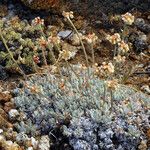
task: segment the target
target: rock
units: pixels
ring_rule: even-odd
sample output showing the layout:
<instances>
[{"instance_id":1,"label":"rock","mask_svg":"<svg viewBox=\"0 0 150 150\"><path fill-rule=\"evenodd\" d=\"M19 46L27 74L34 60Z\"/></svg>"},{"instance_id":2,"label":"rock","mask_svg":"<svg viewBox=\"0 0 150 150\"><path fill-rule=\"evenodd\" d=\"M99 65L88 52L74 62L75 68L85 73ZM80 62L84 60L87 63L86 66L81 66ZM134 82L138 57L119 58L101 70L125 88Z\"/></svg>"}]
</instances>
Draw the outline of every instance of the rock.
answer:
<instances>
[{"instance_id":1,"label":"rock","mask_svg":"<svg viewBox=\"0 0 150 150\"><path fill-rule=\"evenodd\" d=\"M8 75L3 66L0 65L0 80L4 80L8 78Z\"/></svg>"},{"instance_id":2,"label":"rock","mask_svg":"<svg viewBox=\"0 0 150 150\"><path fill-rule=\"evenodd\" d=\"M141 26L145 24L145 22L143 18L137 18L135 21L135 25L137 26Z\"/></svg>"},{"instance_id":3,"label":"rock","mask_svg":"<svg viewBox=\"0 0 150 150\"><path fill-rule=\"evenodd\" d=\"M11 102L6 102L4 106L4 108L5 112L9 112L13 107L14 109L14 104Z\"/></svg>"},{"instance_id":4,"label":"rock","mask_svg":"<svg viewBox=\"0 0 150 150\"><path fill-rule=\"evenodd\" d=\"M21 150L18 144L14 143L11 141L7 141L4 136L0 135L0 149L5 150Z\"/></svg>"},{"instance_id":5,"label":"rock","mask_svg":"<svg viewBox=\"0 0 150 150\"><path fill-rule=\"evenodd\" d=\"M150 94L150 87L147 85L143 85L141 88L141 90L145 91L146 93Z\"/></svg>"},{"instance_id":6,"label":"rock","mask_svg":"<svg viewBox=\"0 0 150 150\"><path fill-rule=\"evenodd\" d=\"M33 150L33 147L28 147L27 150Z\"/></svg>"},{"instance_id":7,"label":"rock","mask_svg":"<svg viewBox=\"0 0 150 150\"><path fill-rule=\"evenodd\" d=\"M41 150L49 150L50 148L50 140L48 136L46 135L47 136L42 136L39 142L38 149Z\"/></svg>"},{"instance_id":8,"label":"rock","mask_svg":"<svg viewBox=\"0 0 150 150\"><path fill-rule=\"evenodd\" d=\"M147 142L143 140L142 140L139 146L138 145L138 150L147 150Z\"/></svg>"},{"instance_id":9,"label":"rock","mask_svg":"<svg viewBox=\"0 0 150 150\"><path fill-rule=\"evenodd\" d=\"M66 30L64 31L60 31L58 34L59 37L65 39L65 38L69 38L72 34L72 30Z\"/></svg>"},{"instance_id":10,"label":"rock","mask_svg":"<svg viewBox=\"0 0 150 150\"><path fill-rule=\"evenodd\" d=\"M6 102L11 101L9 100L13 97L12 96L9 92L5 91L6 92L0 92L0 102Z\"/></svg>"},{"instance_id":11,"label":"rock","mask_svg":"<svg viewBox=\"0 0 150 150\"><path fill-rule=\"evenodd\" d=\"M4 130L0 129L0 134L4 132L2 131Z\"/></svg>"},{"instance_id":12,"label":"rock","mask_svg":"<svg viewBox=\"0 0 150 150\"><path fill-rule=\"evenodd\" d=\"M12 128L14 126L10 123L4 118L0 115L0 128L7 127L8 128Z\"/></svg>"},{"instance_id":13,"label":"rock","mask_svg":"<svg viewBox=\"0 0 150 150\"><path fill-rule=\"evenodd\" d=\"M144 19L140 18L137 18L135 21L135 25L142 31L145 33L149 33L150 31L150 24L145 23Z\"/></svg>"},{"instance_id":14,"label":"rock","mask_svg":"<svg viewBox=\"0 0 150 150\"><path fill-rule=\"evenodd\" d=\"M31 137L31 143L34 149L37 149L38 143L38 141L33 137Z\"/></svg>"},{"instance_id":15,"label":"rock","mask_svg":"<svg viewBox=\"0 0 150 150\"><path fill-rule=\"evenodd\" d=\"M9 140L15 141L17 134L17 132L13 131L13 128L10 128L5 131L7 132L4 132L5 137L8 141Z\"/></svg>"},{"instance_id":16,"label":"rock","mask_svg":"<svg viewBox=\"0 0 150 150\"><path fill-rule=\"evenodd\" d=\"M60 3L60 0L21 0L25 5L33 9L39 10L40 9L44 10L42 9L48 9L54 7L58 7Z\"/></svg>"},{"instance_id":17,"label":"rock","mask_svg":"<svg viewBox=\"0 0 150 150\"><path fill-rule=\"evenodd\" d=\"M138 38L133 42L134 49L135 47L135 52L140 53L147 49L148 47L148 46L147 42L144 41Z\"/></svg>"},{"instance_id":18,"label":"rock","mask_svg":"<svg viewBox=\"0 0 150 150\"><path fill-rule=\"evenodd\" d=\"M7 118L7 115L5 111L1 108L0 109L0 115L5 118Z\"/></svg>"},{"instance_id":19,"label":"rock","mask_svg":"<svg viewBox=\"0 0 150 150\"><path fill-rule=\"evenodd\" d=\"M11 119L15 119L19 116L19 112L15 109L11 109L9 112L9 118Z\"/></svg>"}]
</instances>

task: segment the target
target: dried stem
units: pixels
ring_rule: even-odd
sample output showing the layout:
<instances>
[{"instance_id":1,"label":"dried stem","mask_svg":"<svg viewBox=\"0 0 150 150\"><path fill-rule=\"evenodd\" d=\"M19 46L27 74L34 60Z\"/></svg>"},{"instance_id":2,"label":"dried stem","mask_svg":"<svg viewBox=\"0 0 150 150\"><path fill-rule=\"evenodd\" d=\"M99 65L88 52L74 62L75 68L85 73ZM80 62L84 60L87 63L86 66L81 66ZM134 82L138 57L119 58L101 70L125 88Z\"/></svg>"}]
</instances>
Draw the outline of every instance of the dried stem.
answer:
<instances>
[{"instance_id":1,"label":"dried stem","mask_svg":"<svg viewBox=\"0 0 150 150\"><path fill-rule=\"evenodd\" d=\"M46 56L44 48L42 48L42 53L44 61L44 63L47 67L48 64L47 63Z\"/></svg>"},{"instance_id":2,"label":"dried stem","mask_svg":"<svg viewBox=\"0 0 150 150\"><path fill-rule=\"evenodd\" d=\"M93 42L91 45L92 55L93 66L95 63L95 56L93 46Z\"/></svg>"},{"instance_id":3,"label":"dried stem","mask_svg":"<svg viewBox=\"0 0 150 150\"><path fill-rule=\"evenodd\" d=\"M88 76L89 74L89 66L88 57L83 43L81 38L80 37L79 33L73 23L69 17L67 17L67 19L75 31L79 39L81 45L86 59L86 63L88 68Z\"/></svg>"},{"instance_id":4,"label":"dried stem","mask_svg":"<svg viewBox=\"0 0 150 150\"><path fill-rule=\"evenodd\" d=\"M113 107L113 91L111 89L110 92L111 104L110 110L112 113Z\"/></svg>"}]
</instances>

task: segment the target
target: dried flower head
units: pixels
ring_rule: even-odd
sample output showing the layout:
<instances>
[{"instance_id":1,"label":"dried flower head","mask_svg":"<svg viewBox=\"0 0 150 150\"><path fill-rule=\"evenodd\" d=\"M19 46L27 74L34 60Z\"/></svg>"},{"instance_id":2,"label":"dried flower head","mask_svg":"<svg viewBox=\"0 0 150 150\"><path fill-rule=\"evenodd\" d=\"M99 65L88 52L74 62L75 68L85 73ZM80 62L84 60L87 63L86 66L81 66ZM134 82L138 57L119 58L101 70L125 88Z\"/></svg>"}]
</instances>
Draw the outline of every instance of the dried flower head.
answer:
<instances>
[{"instance_id":1,"label":"dried flower head","mask_svg":"<svg viewBox=\"0 0 150 150\"><path fill-rule=\"evenodd\" d=\"M95 76L96 75L99 73L99 68L97 63L96 62L93 66Z\"/></svg>"},{"instance_id":2,"label":"dried flower head","mask_svg":"<svg viewBox=\"0 0 150 150\"><path fill-rule=\"evenodd\" d=\"M40 63L40 60L38 56L34 55L33 58L33 60L36 64Z\"/></svg>"},{"instance_id":3,"label":"dried flower head","mask_svg":"<svg viewBox=\"0 0 150 150\"><path fill-rule=\"evenodd\" d=\"M128 25L132 25L134 22L135 17L130 13L128 11L127 13L121 16L123 21L125 22L123 23L126 23Z\"/></svg>"},{"instance_id":4,"label":"dried flower head","mask_svg":"<svg viewBox=\"0 0 150 150\"><path fill-rule=\"evenodd\" d=\"M109 35L108 34L106 38L110 43L115 44L116 44L121 41L121 38L119 33L115 33L115 34L111 36Z\"/></svg>"},{"instance_id":5,"label":"dried flower head","mask_svg":"<svg viewBox=\"0 0 150 150\"><path fill-rule=\"evenodd\" d=\"M63 79L61 79L61 81L59 85L59 87L61 90L65 90L65 80Z\"/></svg>"},{"instance_id":6,"label":"dried flower head","mask_svg":"<svg viewBox=\"0 0 150 150\"><path fill-rule=\"evenodd\" d=\"M81 44L81 41L79 41L84 39L84 35L83 37L82 33L77 33L79 34L74 33L76 34L73 34L71 38L72 44L72 45L76 45L77 46Z\"/></svg>"},{"instance_id":7,"label":"dried flower head","mask_svg":"<svg viewBox=\"0 0 150 150\"><path fill-rule=\"evenodd\" d=\"M58 71L58 67L54 65L51 65L50 68L50 72L53 73L57 73Z\"/></svg>"},{"instance_id":8,"label":"dried flower head","mask_svg":"<svg viewBox=\"0 0 150 150\"><path fill-rule=\"evenodd\" d=\"M59 56L61 58L67 61L68 60L72 58L76 55L76 52L72 52L68 50L62 50L64 51L60 51Z\"/></svg>"},{"instance_id":9,"label":"dried flower head","mask_svg":"<svg viewBox=\"0 0 150 150\"><path fill-rule=\"evenodd\" d=\"M48 43L55 44L53 45L60 44L60 37L58 36L49 36L48 39Z\"/></svg>"},{"instance_id":10,"label":"dried flower head","mask_svg":"<svg viewBox=\"0 0 150 150\"><path fill-rule=\"evenodd\" d=\"M37 86L30 86L30 88L29 88L32 93L39 93L40 91L39 87Z\"/></svg>"},{"instance_id":11,"label":"dried flower head","mask_svg":"<svg viewBox=\"0 0 150 150\"><path fill-rule=\"evenodd\" d=\"M111 23L113 21L119 21L120 19L120 15L112 15L111 17L110 15L110 19Z\"/></svg>"},{"instance_id":12,"label":"dried flower head","mask_svg":"<svg viewBox=\"0 0 150 150\"><path fill-rule=\"evenodd\" d=\"M44 25L44 19L39 18L41 17L36 17L33 21L32 19L32 24L33 26L40 25Z\"/></svg>"},{"instance_id":13,"label":"dried flower head","mask_svg":"<svg viewBox=\"0 0 150 150\"><path fill-rule=\"evenodd\" d=\"M67 12L63 11L62 15L66 18L71 19L73 19L74 18L73 11Z\"/></svg>"},{"instance_id":14,"label":"dried flower head","mask_svg":"<svg viewBox=\"0 0 150 150\"><path fill-rule=\"evenodd\" d=\"M118 80L114 79L115 80L110 80L105 82L108 88L108 89L112 90L116 90L118 87Z\"/></svg>"},{"instance_id":15,"label":"dried flower head","mask_svg":"<svg viewBox=\"0 0 150 150\"><path fill-rule=\"evenodd\" d=\"M106 62L103 62L101 67L99 68L105 71L103 72L110 74L114 73L114 66L111 62L107 64Z\"/></svg>"},{"instance_id":16,"label":"dried flower head","mask_svg":"<svg viewBox=\"0 0 150 150\"><path fill-rule=\"evenodd\" d=\"M38 42L41 48L46 48L47 44L47 42L45 38L43 37L42 37L38 39Z\"/></svg>"},{"instance_id":17,"label":"dried flower head","mask_svg":"<svg viewBox=\"0 0 150 150\"><path fill-rule=\"evenodd\" d=\"M127 53L129 50L129 45L123 41L122 41L118 43L118 50L123 53Z\"/></svg>"},{"instance_id":18,"label":"dried flower head","mask_svg":"<svg viewBox=\"0 0 150 150\"><path fill-rule=\"evenodd\" d=\"M117 63L121 63L125 62L126 57L124 56L118 55L114 57L114 59Z\"/></svg>"},{"instance_id":19,"label":"dried flower head","mask_svg":"<svg viewBox=\"0 0 150 150\"><path fill-rule=\"evenodd\" d=\"M87 43L91 44L91 43L95 44L95 42L96 42L98 38L95 34L96 33L89 33L88 35L83 38L87 41Z\"/></svg>"}]
</instances>

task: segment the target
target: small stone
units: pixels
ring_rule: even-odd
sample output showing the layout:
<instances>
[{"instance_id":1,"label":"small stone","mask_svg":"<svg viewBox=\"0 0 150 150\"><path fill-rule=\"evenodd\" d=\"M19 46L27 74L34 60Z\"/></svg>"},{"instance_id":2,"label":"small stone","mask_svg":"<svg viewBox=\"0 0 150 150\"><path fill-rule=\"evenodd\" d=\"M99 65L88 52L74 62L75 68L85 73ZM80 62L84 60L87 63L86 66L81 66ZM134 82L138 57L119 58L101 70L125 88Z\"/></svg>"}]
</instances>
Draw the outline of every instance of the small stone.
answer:
<instances>
[{"instance_id":1,"label":"small stone","mask_svg":"<svg viewBox=\"0 0 150 150\"><path fill-rule=\"evenodd\" d=\"M150 87L147 85L143 85L141 88L141 90L143 90L147 92L149 95L150 93Z\"/></svg>"},{"instance_id":2,"label":"small stone","mask_svg":"<svg viewBox=\"0 0 150 150\"><path fill-rule=\"evenodd\" d=\"M134 47L136 52L138 53L142 52L148 48L148 44L144 41L140 39L136 39L133 44Z\"/></svg>"},{"instance_id":3,"label":"small stone","mask_svg":"<svg viewBox=\"0 0 150 150\"><path fill-rule=\"evenodd\" d=\"M58 34L59 37L65 39L66 38L70 38L70 37L72 34L72 30L67 30L63 31L60 31Z\"/></svg>"},{"instance_id":4,"label":"small stone","mask_svg":"<svg viewBox=\"0 0 150 150\"><path fill-rule=\"evenodd\" d=\"M5 111L1 108L0 109L0 115L5 118L7 118L7 115Z\"/></svg>"},{"instance_id":5,"label":"small stone","mask_svg":"<svg viewBox=\"0 0 150 150\"><path fill-rule=\"evenodd\" d=\"M8 75L3 66L0 65L0 80L4 80L8 78Z\"/></svg>"},{"instance_id":6,"label":"small stone","mask_svg":"<svg viewBox=\"0 0 150 150\"><path fill-rule=\"evenodd\" d=\"M37 149L38 143L38 141L33 137L31 137L31 143L34 149Z\"/></svg>"},{"instance_id":7,"label":"small stone","mask_svg":"<svg viewBox=\"0 0 150 150\"><path fill-rule=\"evenodd\" d=\"M10 110L14 108L14 103L10 102L6 102L4 106L4 108L5 112L9 112Z\"/></svg>"},{"instance_id":8,"label":"small stone","mask_svg":"<svg viewBox=\"0 0 150 150\"><path fill-rule=\"evenodd\" d=\"M11 109L9 112L9 115L10 119L15 119L19 116L19 112L15 109Z\"/></svg>"},{"instance_id":9,"label":"small stone","mask_svg":"<svg viewBox=\"0 0 150 150\"><path fill-rule=\"evenodd\" d=\"M138 150L147 150L147 142L143 140L142 140L139 146L138 145Z\"/></svg>"},{"instance_id":10,"label":"small stone","mask_svg":"<svg viewBox=\"0 0 150 150\"><path fill-rule=\"evenodd\" d=\"M3 133L3 129L0 129L0 134Z\"/></svg>"},{"instance_id":11,"label":"small stone","mask_svg":"<svg viewBox=\"0 0 150 150\"><path fill-rule=\"evenodd\" d=\"M5 102L11 101L9 100L13 97L12 96L9 92L5 91L7 92L0 92L0 101Z\"/></svg>"},{"instance_id":12,"label":"small stone","mask_svg":"<svg viewBox=\"0 0 150 150\"><path fill-rule=\"evenodd\" d=\"M145 22L143 18L137 18L135 21L135 25L140 26L145 24Z\"/></svg>"},{"instance_id":13,"label":"small stone","mask_svg":"<svg viewBox=\"0 0 150 150\"><path fill-rule=\"evenodd\" d=\"M0 135L0 148L4 150L21 150L18 144L14 143L13 142L9 140L10 141L6 141L5 137Z\"/></svg>"},{"instance_id":14,"label":"small stone","mask_svg":"<svg viewBox=\"0 0 150 150\"><path fill-rule=\"evenodd\" d=\"M33 150L33 147L28 147L27 150Z\"/></svg>"},{"instance_id":15,"label":"small stone","mask_svg":"<svg viewBox=\"0 0 150 150\"><path fill-rule=\"evenodd\" d=\"M27 139L24 143L25 146L28 147L32 147L32 144L30 139Z\"/></svg>"},{"instance_id":16,"label":"small stone","mask_svg":"<svg viewBox=\"0 0 150 150\"><path fill-rule=\"evenodd\" d=\"M7 127L8 128L12 128L14 126L10 123L4 118L0 115L0 128Z\"/></svg>"},{"instance_id":17,"label":"small stone","mask_svg":"<svg viewBox=\"0 0 150 150\"><path fill-rule=\"evenodd\" d=\"M150 31L150 24L146 24L144 20L145 19L140 18L137 18L135 22L135 25L142 31L146 33L149 33Z\"/></svg>"},{"instance_id":18,"label":"small stone","mask_svg":"<svg viewBox=\"0 0 150 150\"><path fill-rule=\"evenodd\" d=\"M20 91L19 88L17 88L13 90L13 93L16 97L18 95Z\"/></svg>"},{"instance_id":19,"label":"small stone","mask_svg":"<svg viewBox=\"0 0 150 150\"><path fill-rule=\"evenodd\" d=\"M6 144L10 146L14 143L13 142L9 140L10 141L6 141Z\"/></svg>"},{"instance_id":20,"label":"small stone","mask_svg":"<svg viewBox=\"0 0 150 150\"><path fill-rule=\"evenodd\" d=\"M4 140L5 139L3 135L0 135L0 141Z\"/></svg>"},{"instance_id":21,"label":"small stone","mask_svg":"<svg viewBox=\"0 0 150 150\"><path fill-rule=\"evenodd\" d=\"M39 142L38 149L41 150L49 150L50 148L50 140L48 136L46 135L44 136L42 136Z\"/></svg>"}]
</instances>

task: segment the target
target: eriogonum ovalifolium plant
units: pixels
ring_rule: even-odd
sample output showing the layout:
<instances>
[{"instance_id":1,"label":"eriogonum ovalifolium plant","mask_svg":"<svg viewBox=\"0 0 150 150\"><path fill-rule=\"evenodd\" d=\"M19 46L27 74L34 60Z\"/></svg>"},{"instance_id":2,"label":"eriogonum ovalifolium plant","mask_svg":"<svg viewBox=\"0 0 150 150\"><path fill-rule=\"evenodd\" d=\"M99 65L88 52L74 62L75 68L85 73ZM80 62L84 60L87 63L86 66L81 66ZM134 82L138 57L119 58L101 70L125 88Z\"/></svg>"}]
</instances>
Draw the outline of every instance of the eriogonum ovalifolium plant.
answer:
<instances>
[{"instance_id":1,"label":"eriogonum ovalifolium plant","mask_svg":"<svg viewBox=\"0 0 150 150\"><path fill-rule=\"evenodd\" d=\"M113 98L113 112L111 109L111 102L109 88L106 91L104 100L104 81L95 76L88 79L88 69L81 65L76 65L71 67L77 73L75 74L70 68L62 68L63 80L51 73L47 72L47 75L31 77L26 83L22 89L17 89L14 91L17 96L13 100L19 111L24 113L26 117L16 124L16 128L20 131L32 134L48 134L59 125L62 127L63 134L69 138L70 145L76 150L82 149L87 150L116 148L117 149L121 148L124 149L125 147L129 150L132 148L136 149L141 139L142 138L146 138L143 131L141 130L143 126L149 127L148 116L149 118L149 104L150 98L146 95L131 88L123 85L117 84L118 88L114 89ZM89 67L90 74L94 74L94 70ZM114 143L117 138L118 143ZM69 120L69 126L66 120ZM52 68L51 72L55 71ZM137 120L139 124L136 124Z\"/></svg>"}]
</instances>

